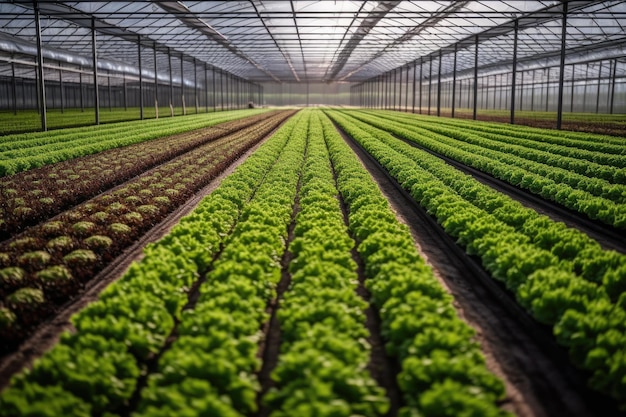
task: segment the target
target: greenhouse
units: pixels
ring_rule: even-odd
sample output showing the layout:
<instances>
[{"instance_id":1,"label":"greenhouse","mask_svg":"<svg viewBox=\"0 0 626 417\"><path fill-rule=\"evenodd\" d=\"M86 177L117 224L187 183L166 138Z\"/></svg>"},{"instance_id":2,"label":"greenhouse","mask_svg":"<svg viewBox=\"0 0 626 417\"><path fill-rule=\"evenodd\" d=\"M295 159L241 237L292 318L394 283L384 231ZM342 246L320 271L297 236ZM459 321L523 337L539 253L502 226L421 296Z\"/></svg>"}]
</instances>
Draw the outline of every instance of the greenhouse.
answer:
<instances>
[{"instance_id":1,"label":"greenhouse","mask_svg":"<svg viewBox=\"0 0 626 417\"><path fill-rule=\"evenodd\" d=\"M0 416L465 417L626 416L626 1L264 1L0 1Z\"/></svg>"}]
</instances>

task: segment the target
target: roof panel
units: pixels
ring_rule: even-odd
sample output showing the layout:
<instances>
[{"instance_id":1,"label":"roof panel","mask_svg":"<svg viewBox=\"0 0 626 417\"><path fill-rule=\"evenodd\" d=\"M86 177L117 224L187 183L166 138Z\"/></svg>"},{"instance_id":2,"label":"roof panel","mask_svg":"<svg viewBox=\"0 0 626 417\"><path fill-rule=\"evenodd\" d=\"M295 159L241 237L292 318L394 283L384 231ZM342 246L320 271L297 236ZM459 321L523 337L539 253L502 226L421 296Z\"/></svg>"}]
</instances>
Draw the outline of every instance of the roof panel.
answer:
<instances>
[{"instance_id":1,"label":"roof panel","mask_svg":"<svg viewBox=\"0 0 626 417\"><path fill-rule=\"evenodd\" d=\"M91 45L91 18L96 19L98 29L98 50L111 59L136 62L136 41L140 38L144 49L155 45L162 57L169 51L176 57L184 55L186 60L197 59L253 81L329 81L338 80L359 81L430 55L436 56L442 48L445 55L451 53L453 45L458 44L457 66L462 70L473 66L474 35L481 37L480 62L482 66L504 65L512 59L513 21L520 18L518 57L524 60L541 59L559 52L561 28L561 1L356 1L312 0L277 1L261 0L239 1L119 1L57 2L45 0L39 2L42 8L43 44L89 57ZM594 46L613 42L622 49L625 41L626 1L569 1L571 12L567 32L567 47L573 50L592 50ZM30 1L0 2L0 33L29 42L35 41L32 5ZM449 57L444 59L443 69L450 68Z\"/></svg>"}]
</instances>

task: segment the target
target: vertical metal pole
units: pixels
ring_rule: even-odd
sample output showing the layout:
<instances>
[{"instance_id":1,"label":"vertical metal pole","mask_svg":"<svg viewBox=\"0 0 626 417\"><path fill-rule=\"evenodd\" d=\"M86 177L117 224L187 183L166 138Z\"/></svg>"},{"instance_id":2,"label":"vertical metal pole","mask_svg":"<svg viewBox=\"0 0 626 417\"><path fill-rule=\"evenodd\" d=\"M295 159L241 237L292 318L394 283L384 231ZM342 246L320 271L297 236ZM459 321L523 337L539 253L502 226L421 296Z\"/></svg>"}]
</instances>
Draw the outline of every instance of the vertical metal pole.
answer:
<instances>
[{"instance_id":1,"label":"vertical metal pole","mask_svg":"<svg viewBox=\"0 0 626 417\"><path fill-rule=\"evenodd\" d=\"M534 102L536 83L536 72L534 68L532 73L532 77L531 88L532 86L531 93L531 112L534 111Z\"/></svg>"},{"instance_id":2,"label":"vertical metal pole","mask_svg":"<svg viewBox=\"0 0 626 417\"><path fill-rule=\"evenodd\" d=\"M441 94L442 90L441 81L442 59L442 49L440 49L439 52L438 74L437 83L437 116L440 117L441 115Z\"/></svg>"},{"instance_id":3,"label":"vertical metal pole","mask_svg":"<svg viewBox=\"0 0 626 417\"><path fill-rule=\"evenodd\" d=\"M109 110L111 113L112 109L112 96L110 76L110 72L111 71L107 70L107 90L108 100Z\"/></svg>"},{"instance_id":4,"label":"vertical metal pole","mask_svg":"<svg viewBox=\"0 0 626 417\"><path fill-rule=\"evenodd\" d=\"M144 105L143 82L142 65L141 48L141 40L140 35L137 36L138 44L138 50L137 48L139 66L138 71L139 69L139 86L140 116L140 120L144 120Z\"/></svg>"},{"instance_id":5,"label":"vertical metal pole","mask_svg":"<svg viewBox=\"0 0 626 417\"><path fill-rule=\"evenodd\" d=\"M81 112L84 112L84 92L83 79L82 75L83 67L79 65L79 87L80 93L79 97L80 103Z\"/></svg>"},{"instance_id":6,"label":"vertical metal pole","mask_svg":"<svg viewBox=\"0 0 626 417\"><path fill-rule=\"evenodd\" d=\"M216 82L216 72L215 67L212 66L212 94L213 112L217 112L217 101Z\"/></svg>"},{"instance_id":7,"label":"vertical metal pole","mask_svg":"<svg viewBox=\"0 0 626 417\"><path fill-rule=\"evenodd\" d=\"M182 54L180 59L181 61L180 69L181 75L181 100L183 111L183 115L186 115L185 90L184 92L184 58Z\"/></svg>"},{"instance_id":8,"label":"vertical metal pole","mask_svg":"<svg viewBox=\"0 0 626 417\"><path fill-rule=\"evenodd\" d=\"M413 70L412 91L412 113L415 113L416 93L416 79L417 67L417 63L416 59L413 63Z\"/></svg>"},{"instance_id":9,"label":"vertical metal pole","mask_svg":"<svg viewBox=\"0 0 626 417\"><path fill-rule=\"evenodd\" d=\"M499 74L498 77L499 82L498 83L498 88L499 92L498 97L499 95L498 102L498 110L502 110L503 108L502 104L503 98L504 87L503 82L504 74ZM506 73L507 77L508 79L508 73L507 75Z\"/></svg>"},{"instance_id":10,"label":"vertical metal pole","mask_svg":"<svg viewBox=\"0 0 626 417\"><path fill-rule=\"evenodd\" d=\"M173 71L172 60L171 51L168 47L168 60L169 82L169 98L170 116L173 117L174 115L173 96L174 98L173 85Z\"/></svg>"},{"instance_id":11,"label":"vertical metal pole","mask_svg":"<svg viewBox=\"0 0 626 417\"><path fill-rule=\"evenodd\" d=\"M473 120L477 120L478 87L478 62L479 42L479 38L476 34L475 41L475 45L474 68L474 73L473 96Z\"/></svg>"},{"instance_id":12,"label":"vertical metal pole","mask_svg":"<svg viewBox=\"0 0 626 417\"><path fill-rule=\"evenodd\" d=\"M393 94L392 98L393 102L393 109L395 112L396 108L397 98L396 92L397 94L397 69L394 69L393 74Z\"/></svg>"},{"instance_id":13,"label":"vertical metal pole","mask_svg":"<svg viewBox=\"0 0 626 417\"><path fill-rule=\"evenodd\" d=\"M431 113L431 109L432 89L432 55L429 59L429 73L428 94L428 115L432 114Z\"/></svg>"},{"instance_id":14,"label":"vertical metal pole","mask_svg":"<svg viewBox=\"0 0 626 417\"><path fill-rule=\"evenodd\" d=\"M208 73L207 64L203 62L204 72L204 77L205 97L205 113L209 112L209 102L208 81Z\"/></svg>"},{"instance_id":15,"label":"vertical metal pole","mask_svg":"<svg viewBox=\"0 0 626 417\"><path fill-rule=\"evenodd\" d=\"M489 75L480 78L484 79L483 85L484 84L483 88L481 88L481 106L485 109L489 109Z\"/></svg>"},{"instance_id":16,"label":"vertical metal pole","mask_svg":"<svg viewBox=\"0 0 626 417\"><path fill-rule=\"evenodd\" d=\"M456 42L454 46L453 67L452 92L451 103L451 117L454 118L455 116L455 111L456 105L455 101L456 97L456 88L457 66L457 55L458 45Z\"/></svg>"},{"instance_id":17,"label":"vertical metal pole","mask_svg":"<svg viewBox=\"0 0 626 417\"><path fill-rule=\"evenodd\" d=\"M521 112L522 111L524 110L524 76L525 72L523 70L522 73L522 78L520 84L519 104L519 108ZM514 106L511 106L511 108L514 108Z\"/></svg>"},{"instance_id":18,"label":"vertical metal pole","mask_svg":"<svg viewBox=\"0 0 626 417\"><path fill-rule=\"evenodd\" d=\"M410 68L408 64L407 63L406 71L406 75L405 94L405 104L404 109L405 107L405 112L408 112L408 107L409 87L409 74Z\"/></svg>"},{"instance_id":19,"label":"vertical metal pole","mask_svg":"<svg viewBox=\"0 0 626 417\"><path fill-rule=\"evenodd\" d=\"M195 58L193 59L194 69L194 89L195 109L195 113L198 114L199 112L198 94L197 73L197 62Z\"/></svg>"},{"instance_id":20,"label":"vertical metal pole","mask_svg":"<svg viewBox=\"0 0 626 417\"><path fill-rule=\"evenodd\" d=\"M36 29L37 55L38 92L39 104L39 109L41 120L41 125L42 131L47 131L46 99L45 88L45 84L43 64L42 43L41 33L40 16L38 2L34 1L34 9Z\"/></svg>"},{"instance_id":21,"label":"vertical metal pole","mask_svg":"<svg viewBox=\"0 0 626 417\"><path fill-rule=\"evenodd\" d=\"M614 114L614 101L615 93L616 75L618 62L616 58L613 62L613 69L611 79L611 86L610 99L609 114Z\"/></svg>"},{"instance_id":22,"label":"vertical metal pole","mask_svg":"<svg viewBox=\"0 0 626 417\"><path fill-rule=\"evenodd\" d=\"M386 74L387 81L386 79L386 109L391 109L391 105L392 101L391 100L392 95L391 92L391 71Z\"/></svg>"},{"instance_id":23,"label":"vertical metal pole","mask_svg":"<svg viewBox=\"0 0 626 417\"><path fill-rule=\"evenodd\" d=\"M383 109L387 110L388 84L388 74L386 73L382 75L382 79L383 85L382 84L383 98L382 102L383 104Z\"/></svg>"},{"instance_id":24,"label":"vertical metal pole","mask_svg":"<svg viewBox=\"0 0 626 417\"><path fill-rule=\"evenodd\" d=\"M595 114L599 113L600 92L601 88L601 81L603 65L602 61L600 61L599 66L598 75L597 90L596 101L596 105Z\"/></svg>"},{"instance_id":25,"label":"vertical metal pole","mask_svg":"<svg viewBox=\"0 0 626 417\"><path fill-rule=\"evenodd\" d=\"M154 42L153 47L154 70L154 98L155 114L155 118L158 119L159 117L158 94L158 80L157 57L157 47L156 42Z\"/></svg>"},{"instance_id":26,"label":"vertical metal pole","mask_svg":"<svg viewBox=\"0 0 626 417\"><path fill-rule=\"evenodd\" d=\"M220 86L221 104L221 111L224 111L224 90L223 73L220 69Z\"/></svg>"},{"instance_id":27,"label":"vertical metal pole","mask_svg":"<svg viewBox=\"0 0 626 417\"><path fill-rule=\"evenodd\" d=\"M17 84L15 72L15 64L13 61L14 56L15 55L11 54L11 60L12 58L11 65L12 80L13 112L15 116L17 113Z\"/></svg>"},{"instance_id":28,"label":"vertical metal pole","mask_svg":"<svg viewBox=\"0 0 626 417\"><path fill-rule=\"evenodd\" d=\"M514 22L514 35L513 54L512 75L511 92L510 115L510 124L515 124L516 87L517 65L518 40L519 24L518 18Z\"/></svg>"},{"instance_id":29,"label":"vertical metal pole","mask_svg":"<svg viewBox=\"0 0 626 417\"><path fill-rule=\"evenodd\" d=\"M422 114L422 86L423 66L423 60L424 59L420 58L420 67L419 86L419 114Z\"/></svg>"},{"instance_id":30,"label":"vertical metal pole","mask_svg":"<svg viewBox=\"0 0 626 417\"><path fill-rule=\"evenodd\" d=\"M384 75L380 74L377 78L378 78L378 99L377 101L379 110L380 109L384 109Z\"/></svg>"},{"instance_id":31,"label":"vertical metal pole","mask_svg":"<svg viewBox=\"0 0 626 417\"><path fill-rule=\"evenodd\" d=\"M126 76L125 72L122 73L123 79L123 94L124 106L126 112L128 110L127 89L127 83Z\"/></svg>"},{"instance_id":32,"label":"vertical metal pole","mask_svg":"<svg viewBox=\"0 0 626 417\"><path fill-rule=\"evenodd\" d=\"M610 107L610 100L611 78L613 71L613 66L614 60L610 60L609 63L609 71L608 75L609 77L607 81L607 101L606 105L607 111Z\"/></svg>"},{"instance_id":33,"label":"vertical metal pole","mask_svg":"<svg viewBox=\"0 0 626 417\"><path fill-rule=\"evenodd\" d=\"M549 92L550 70L552 69L548 68L547 69L547 75L545 84L546 92L546 96L545 111L548 112L549 110Z\"/></svg>"},{"instance_id":34,"label":"vertical metal pole","mask_svg":"<svg viewBox=\"0 0 626 417\"><path fill-rule=\"evenodd\" d=\"M587 91L588 80L589 74L589 64L587 61L586 66L585 75L583 91L583 107L582 112L586 111Z\"/></svg>"},{"instance_id":35,"label":"vertical metal pole","mask_svg":"<svg viewBox=\"0 0 626 417\"><path fill-rule=\"evenodd\" d=\"M561 130L562 122L563 105L564 85L564 76L566 44L567 26L568 5L568 1L563 1L562 3L563 7L561 41L559 72L558 98L557 109L557 124L556 128Z\"/></svg>"},{"instance_id":36,"label":"vertical metal pole","mask_svg":"<svg viewBox=\"0 0 626 417\"><path fill-rule=\"evenodd\" d=\"M571 67L572 71L571 80L570 101L570 113L574 113L574 100L575 80L575 64L572 64Z\"/></svg>"},{"instance_id":37,"label":"vertical metal pole","mask_svg":"<svg viewBox=\"0 0 626 417\"><path fill-rule=\"evenodd\" d=\"M398 110L401 111L402 109L402 92L403 72L403 67L400 67L399 81L399 85Z\"/></svg>"},{"instance_id":38,"label":"vertical metal pole","mask_svg":"<svg viewBox=\"0 0 626 417\"><path fill-rule=\"evenodd\" d=\"M64 87L62 75L62 71L63 70L59 69L59 80L60 100L60 105L61 113L64 113L65 102L64 91ZM59 65L60 67L60 62Z\"/></svg>"},{"instance_id":39,"label":"vertical metal pole","mask_svg":"<svg viewBox=\"0 0 626 417\"><path fill-rule=\"evenodd\" d=\"M95 124L98 125L100 124L100 106L99 97L98 76L97 53L96 35L95 24L95 18L92 17L92 46L93 70L94 92L94 98L95 120Z\"/></svg>"}]
</instances>

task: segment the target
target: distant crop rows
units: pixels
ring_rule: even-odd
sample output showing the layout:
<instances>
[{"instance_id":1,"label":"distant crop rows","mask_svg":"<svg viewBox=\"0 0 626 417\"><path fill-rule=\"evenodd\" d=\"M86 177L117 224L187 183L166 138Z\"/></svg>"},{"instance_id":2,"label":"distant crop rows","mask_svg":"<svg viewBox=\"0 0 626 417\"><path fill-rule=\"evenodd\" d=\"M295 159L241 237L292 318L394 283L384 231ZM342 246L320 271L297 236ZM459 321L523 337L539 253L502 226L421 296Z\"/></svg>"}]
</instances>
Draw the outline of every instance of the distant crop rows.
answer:
<instances>
[{"instance_id":1,"label":"distant crop rows","mask_svg":"<svg viewBox=\"0 0 626 417\"><path fill-rule=\"evenodd\" d=\"M157 165L165 162L199 146L251 125L271 116L274 113L270 112L222 123L217 126L151 140L133 145L115 148L78 159L73 159L6 177L0 179L0 193L4 200L0 218L0 239L6 239L20 232L25 228L54 215L101 192L125 181ZM236 114L232 114L216 121L227 120Z\"/></svg>"},{"instance_id":2,"label":"distant crop rows","mask_svg":"<svg viewBox=\"0 0 626 417\"><path fill-rule=\"evenodd\" d=\"M535 150L526 146L511 144L512 140L504 133L500 134L499 140L487 138L462 127L446 127L444 123L429 121L414 121L398 116L361 115L360 113L349 113L361 120L401 137L487 173L586 215L590 218L626 230L626 143L621 145L601 143L590 146L601 163ZM572 149L577 145L575 141L571 146L556 145L561 148ZM588 159L594 156L586 155Z\"/></svg>"},{"instance_id":3,"label":"distant crop rows","mask_svg":"<svg viewBox=\"0 0 626 417\"><path fill-rule=\"evenodd\" d=\"M270 408L272 415L385 415L389 407L387 396L366 369L370 358L364 314L367 303L357 295L358 275L354 255L363 259L365 284L372 294L372 302L380 312L389 355L402 368L398 380L403 397L404 413L428 416L459 415L461 411L483 416L506 416L497 403L504 395L504 384L488 371L473 330L459 318L448 295L420 257L406 227L399 224L379 189L322 112L304 111L293 118L162 239L144 249L144 257L100 295L100 299L72 318L74 329L29 369L16 377L0 397L0 416L40 412L46 415L101 415L106 413L143 416L198 415L242 416L257 412L259 406ZM270 304L276 301L276 286L286 278L291 282L276 307L281 339L277 364L271 374L273 386L259 401L261 358L259 351ZM344 201L347 218L341 209Z\"/></svg>"},{"instance_id":4,"label":"distant crop rows","mask_svg":"<svg viewBox=\"0 0 626 417\"><path fill-rule=\"evenodd\" d=\"M259 113L264 110L246 110L233 112L217 113L206 115L197 115L181 118L126 122L53 131L10 135L0 137L0 177L34 168L100 152L105 150L129 145L213 125L227 121Z\"/></svg>"},{"instance_id":5,"label":"distant crop rows","mask_svg":"<svg viewBox=\"0 0 626 417\"><path fill-rule=\"evenodd\" d=\"M592 372L591 386L624 402L626 398L625 394L626 369L621 367L626 343L626 256L614 251L603 250L598 243L582 233L547 218L479 182L426 152L410 146L389 133L393 128L385 129L385 122L377 118L371 125L365 118L348 116L336 110L328 114L352 137L381 163L412 196L421 205L472 255L479 255L485 268L496 279L504 282L518 300L538 321L554 326L554 332L559 342L569 348L575 364Z\"/></svg>"}]
</instances>

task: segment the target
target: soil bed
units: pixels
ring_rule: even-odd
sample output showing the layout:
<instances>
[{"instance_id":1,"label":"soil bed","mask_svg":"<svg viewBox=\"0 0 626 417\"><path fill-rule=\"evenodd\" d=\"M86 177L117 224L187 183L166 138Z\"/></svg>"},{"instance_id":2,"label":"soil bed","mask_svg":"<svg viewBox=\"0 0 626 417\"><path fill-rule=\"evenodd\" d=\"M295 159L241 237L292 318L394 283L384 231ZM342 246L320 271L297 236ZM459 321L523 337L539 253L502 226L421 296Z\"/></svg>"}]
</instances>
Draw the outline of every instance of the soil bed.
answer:
<instances>
[{"instance_id":1,"label":"soil bed","mask_svg":"<svg viewBox=\"0 0 626 417\"><path fill-rule=\"evenodd\" d=\"M605 249L611 249L626 254L626 242L623 237L624 232L604 223L591 219L585 215L557 203L545 199L526 190L508 183L467 165L395 135L393 136L411 146L429 153L441 159L450 165L473 177L480 182L520 202L525 206L549 217L553 220L562 222L570 227L578 229L597 241Z\"/></svg>"}]
</instances>

